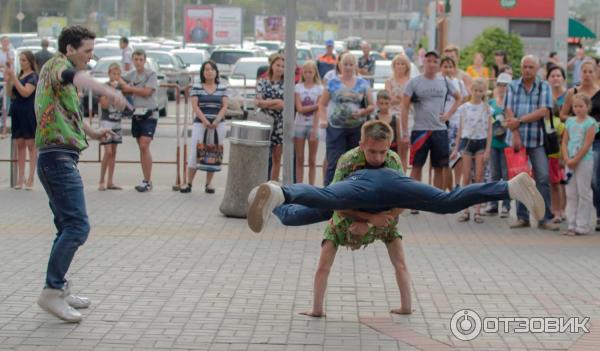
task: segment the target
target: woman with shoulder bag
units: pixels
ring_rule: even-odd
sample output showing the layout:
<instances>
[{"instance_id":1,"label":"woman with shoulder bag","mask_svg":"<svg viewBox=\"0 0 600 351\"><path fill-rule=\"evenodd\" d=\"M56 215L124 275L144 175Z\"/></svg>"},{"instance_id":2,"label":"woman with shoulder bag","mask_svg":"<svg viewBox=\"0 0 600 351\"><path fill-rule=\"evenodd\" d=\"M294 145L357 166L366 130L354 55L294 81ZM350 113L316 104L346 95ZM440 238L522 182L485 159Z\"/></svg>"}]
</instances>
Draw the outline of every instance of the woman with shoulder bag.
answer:
<instances>
[{"instance_id":1,"label":"woman with shoulder bag","mask_svg":"<svg viewBox=\"0 0 600 351\"><path fill-rule=\"evenodd\" d=\"M193 125L190 150L198 150L198 144L202 144L205 148L210 140L215 143L222 155L222 146L225 138L226 130L224 121L228 103L227 90L225 86L219 84L219 73L218 68L215 62L209 60L203 63L200 70L200 77L201 83L193 86L191 93L191 102L195 117ZM198 152L190 152L188 163L187 177L188 183L185 188L180 189L180 193L190 193L194 177L198 168ZM205 192L211 194L215 193L215 189L212 183L214 175L214 171L207 170L207 175L205 187Z\"/></svg>"}]
</instances>

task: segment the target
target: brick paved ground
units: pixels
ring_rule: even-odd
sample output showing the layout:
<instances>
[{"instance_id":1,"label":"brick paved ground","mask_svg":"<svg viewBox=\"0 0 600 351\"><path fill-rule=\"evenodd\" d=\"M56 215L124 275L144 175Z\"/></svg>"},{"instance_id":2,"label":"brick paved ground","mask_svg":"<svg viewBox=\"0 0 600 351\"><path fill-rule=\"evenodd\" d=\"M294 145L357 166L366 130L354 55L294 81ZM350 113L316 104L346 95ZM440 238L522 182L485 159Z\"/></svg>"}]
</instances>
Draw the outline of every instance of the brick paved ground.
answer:
<instances>
[{"instance_id":1,"label":"brick paved ground","mask_svg":"<svg viewBox=\"0 0 600 351\"><path fill-rule=\"evenodd\" d=\"M92 298L93 304L80 324L65 324L41 311L35 303L43 283L46 262L54 231L46 198L38 184L33 193L9 189L7 163L0 163L0 350L401 350L599 350L598 333L584 334L527 334L505 333L483 335L470 342L459 341L450 333L450 320L455 311L468 307L483 316L588 316L597 321L600 317L600 234L571 238L533 228L511 232L506 221L493 217L482 225L457 223L455 215L403 215L400 225L412 280L413 316L389 316L388 309L399 307L399 295L385 246L379 243L358 251L340 250L329 281L326 304L328 318L313 319L296 314L310 306L313 274L316 266L323 225L287 229L273 220L263 235L251 234L243 220L223 218L218 212L225 174L218 174L217 194L213 197L200 192L202 181L197 181L193 194L184 195L170 191L174 176L173 166L155 167L155 191L141 195L132 190L141 173L137 165L118 165L117 180L127 188L121 192L96 192L98 164L82 164L80 168L85 180L88 210L92 224L90 239L77 254L70 273L76 290ZM174 141L160 139L155 146L156 159L169 159ZM135 158L135 152L129 139L121 158ZM0 140L0 157L5 157L8 143ZM83 158L93 158L95 145Z\"/></svg>"}]
</instances>

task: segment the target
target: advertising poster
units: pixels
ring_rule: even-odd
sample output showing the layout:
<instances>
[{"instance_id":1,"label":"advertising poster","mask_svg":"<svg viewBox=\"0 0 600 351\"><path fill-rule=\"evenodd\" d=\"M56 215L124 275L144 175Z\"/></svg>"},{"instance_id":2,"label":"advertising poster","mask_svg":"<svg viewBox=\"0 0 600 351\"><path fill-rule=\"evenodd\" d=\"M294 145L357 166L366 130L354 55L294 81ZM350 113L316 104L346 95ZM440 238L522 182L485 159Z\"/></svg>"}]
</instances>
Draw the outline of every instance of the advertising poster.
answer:
<instances>
[{"instance_id":1,"label":"advertising poster","mask_svg":"<svg viewBox=\"0 0 600 351\"><path fill-rule=\"evenodd\" d=\"M285 16L255 16L255 40L274 40L281 41L285 40Z\"/></svg>"},{"instance_id":2,"label":"advertising poster","mask_svg":"<svg viewBox=\"0 0 600 351\"><path fill-rule=\"evenodd\" d=\"M187 43L206 43L213 44L213 7L209 6L186 6L184 9L184 41Z\"/></svg>"},{"instance_id":3,"label":"advertising poster","mask_svg":"<svg viewBox=\"0 0 600 351\"><path fill-rule=\"evenodd\" d=\"M323 42L323 23L318 21L298 21L296 28L296 39L299 40L314 43L319 43Z\"/></svg>"},{"instance_id":4,"label":"advertising poster","mask_svg":"<svg viewBox=\"0 0 600 351\"><path fill-rule=\"evenodd\" d=\"M67 26L67 17L37 17L38 33L38 37L50 37L57 38L59 35L63 27Z\"/></svg>"},{"instance_id":5,"label":"advertising poster","mask_svg":"<svg viewBox=\"0 0 600 351\"><path fill-rule=\"evenodd\" d=\"M115 35L123 37L129 37L131 34L131 23L130 21L122 20L112 20L108 22L107 31L107 35Z\"/></svg>"},{"instance_id":6,"label":"advertising poster","mask_svg":"<svg viewBox=\"0 0 600 351\"><path fill-rule=\"evenodd\" d=\"M213 10L213 21L212 25L213 31L213 44L242 44L242 8L236 7L215 7Z\"/></svg>"}]
</instances>

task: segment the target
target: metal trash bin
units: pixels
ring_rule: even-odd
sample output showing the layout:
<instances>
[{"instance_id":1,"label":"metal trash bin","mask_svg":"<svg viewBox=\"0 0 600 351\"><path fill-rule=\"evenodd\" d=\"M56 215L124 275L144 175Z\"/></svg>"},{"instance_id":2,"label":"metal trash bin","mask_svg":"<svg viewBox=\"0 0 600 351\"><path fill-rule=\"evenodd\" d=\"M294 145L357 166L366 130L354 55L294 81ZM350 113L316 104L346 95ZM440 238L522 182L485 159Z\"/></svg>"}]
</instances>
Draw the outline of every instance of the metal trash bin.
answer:
<instances>
[{"instance_id":1,"label":"metal trash bin","mask_svg":"<svg viewBox=\"0 0 600 351\"><path fill-rule=\"evenodd\" d=\"M229 217L245 218L247 210L247 199L250 192L253 188L268 180L268 163L269 155L271 126L264 123L253 121L234 121L231 125L231 129L229 157L229 163L225 193L220 208L221 213Z\"/></svg>"}]
</instances>

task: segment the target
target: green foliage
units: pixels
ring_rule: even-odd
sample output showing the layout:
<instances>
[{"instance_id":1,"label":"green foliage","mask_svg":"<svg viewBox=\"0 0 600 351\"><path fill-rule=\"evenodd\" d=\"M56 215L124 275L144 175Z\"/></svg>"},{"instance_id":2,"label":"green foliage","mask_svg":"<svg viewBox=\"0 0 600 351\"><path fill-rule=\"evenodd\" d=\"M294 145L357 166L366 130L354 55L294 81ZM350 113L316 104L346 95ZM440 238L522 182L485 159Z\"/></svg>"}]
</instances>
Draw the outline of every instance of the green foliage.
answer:
<instances>
[{"instance_id":1,"label":"green foliage","mask_svg":"<svg viewBox=\"0 0 600 351\"><path fill-rule=\"evenodd\" d=\"M479 52L483 53L485 60L485 66L492 68L494 61L494 55L497 50L504 50L507 54L509 64L513 68L513 72L516 77L520 74L520 61L524 54L523 44L520 37L515 34L510 34L500 28L494 27L485 29L478 37L477 36L469 46L465 47L461 53L460 66L463 69L472 64L475 53Z\"/></svg>"}]
</instances>

